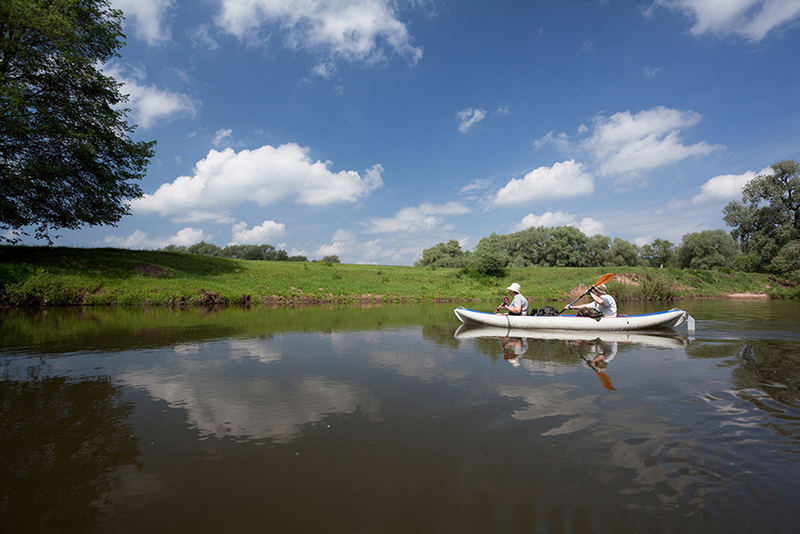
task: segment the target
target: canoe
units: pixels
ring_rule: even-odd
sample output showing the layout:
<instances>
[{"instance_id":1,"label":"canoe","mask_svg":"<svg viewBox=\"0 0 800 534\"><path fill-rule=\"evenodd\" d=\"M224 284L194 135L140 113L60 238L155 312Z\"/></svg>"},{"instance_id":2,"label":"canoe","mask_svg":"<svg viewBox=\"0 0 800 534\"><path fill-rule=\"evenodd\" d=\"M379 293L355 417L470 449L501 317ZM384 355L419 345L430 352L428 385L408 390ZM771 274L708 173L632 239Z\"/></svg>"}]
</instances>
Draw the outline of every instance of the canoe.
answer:
<instances>
[{"instance_id":1,"label":"canoe","mask_svg":"<svg viewBox=\"0 0 800 534\"><path fill-rule=\"evenodd\" d=\"M513 329L542 330L587 331L623 331L674 328L680 325L690 317L686 311L678 309L673 309L655 313L631 315L620 315L616 317L604 317L598 320L592 318L573 315L543 316L516 316L471 310L460 307L454 310L455 314L462 323ZM692 319L689 323L691 329L694 321Z\"/></svg>"},{"instance_id":2,"label":"canoe","mask_svg":"<svg viewBox=\"0 0 800 534\"><path fill-rule=\"evenodd\" d=\"M583 330L576 330L570 331L519 329L504 327L487 326L471 323L459 325L454 335L455 339L463 340L481 338L522 338L539 341L557 341L590 342L599 341L603 342L630 343L652 347L673 349L686 347L690 339L684 334L679 334L665 331L657 333L637 331L612 331L608 332Z\"/></svg>"}]
</instances>

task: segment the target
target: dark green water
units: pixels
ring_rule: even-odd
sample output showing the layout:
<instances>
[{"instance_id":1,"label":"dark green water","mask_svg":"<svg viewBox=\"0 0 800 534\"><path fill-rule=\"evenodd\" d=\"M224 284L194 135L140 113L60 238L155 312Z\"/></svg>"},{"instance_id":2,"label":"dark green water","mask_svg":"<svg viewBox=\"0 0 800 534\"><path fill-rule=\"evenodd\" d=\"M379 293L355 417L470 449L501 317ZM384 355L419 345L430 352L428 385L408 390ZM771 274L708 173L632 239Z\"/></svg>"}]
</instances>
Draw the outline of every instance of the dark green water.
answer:
<instances>
[{"instance_id":1,"label":"dark green water","mask_svg":"<svg viewBox=\"0 0 800 534\"><path fill-rule=\"evenodd\" d=\"M668 332L568 339L563 336L501 338L470 332L455 337L458 322L449 305L199 311L81 309L28 312L0 309L0 532L285 533L472 533L797 532L800 485L800 303L764 301L695 301L668 304L687 309L697 322L693 335L683 326ZM627 313L661 310L663 305L620 306Z\"/></svg>"}]
</instances>

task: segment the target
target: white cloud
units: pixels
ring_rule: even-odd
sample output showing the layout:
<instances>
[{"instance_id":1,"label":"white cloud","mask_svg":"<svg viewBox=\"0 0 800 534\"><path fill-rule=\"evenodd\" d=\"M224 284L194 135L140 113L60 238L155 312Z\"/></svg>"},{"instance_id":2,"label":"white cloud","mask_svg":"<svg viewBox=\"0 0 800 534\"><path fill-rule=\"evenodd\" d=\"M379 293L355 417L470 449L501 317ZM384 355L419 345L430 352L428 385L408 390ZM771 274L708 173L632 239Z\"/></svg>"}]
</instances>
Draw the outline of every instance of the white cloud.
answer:
<instances>
[{"instance_id":1,"label":"white cloud","mask_svg":"<svg viewBox=\"0 0 800 534\"><path fill-rule=\"evenodd\" d=\"M577 135L589 134L587 138L581 141L571 142L565 133L554 135L552 131L534 143L537 149L551 142L561 151L569 154L579 152L588 153L595 160L598 174L602 176L617 174L633 173L674 163L692 156L704 156L726 148L722 145L712 145L702 142L685 146L680 136L681 129L696 125L703 118L697 112L670 109L660 106L634 114L628 111L619 112L607 118L599 115L594 119L591 129L582 124Z\"/></svg>"},{"instance_id":2,"label":"white cloud","mask_svg":"<svg viewBox=\"0 0 800 534\"><path fill-rule=\"evenodd\" d=\"M320 246L314 254L320 257L334 255L340 256L345 252L351 251L353 246L357 241L357 236L352 232L340 229L334 233L331 244Z\"/></svg>"},{"instance_id":3,"label":"white cloud","mask_svg":"<svg viewBox=\"0 0 800 534\"><path fill-rule=\"evenodd\" d=\"M587 236L592 236L596 234L603 234L605 230L604 224L601 222L588 217L582 219L576 226Z\"/></svg>"},{"instance_id":4,"label":"white cloud","mask_svg":"<svg viewBox=\"0 0 800 534\"><path fill-rule=\"evenodd\" d=\"M575 215L559 211L557 212L547 212L541 215L536 215L532 213L525 216L521 222L513 228L513 231L520 231L528 228L544 226L545 227L554 227L574 224L575 219Z\"/></svg>"},{"instance_id":5,"label":"white cloud","mask_svg":"<svg viewBox=\"0 0 800 534\"><path fill-rule=\"evenodd\" d=\"M645 75L648 79L654 79L658 72L663 69L661 67L655 68L645 66L644 68L643 66L643 71Z\"/></svg>"},{"instance_id":6,"label":"white cloud","mask_svg":"<svg viewBox=\"0 0 800 534\"><path fill-rule=\"evenodd\" d=\"M604 231L604 224L589 217L581 219L580 223L576 223L576 217L575 215L559 211L557 212L547 212L541 215L536 215L532 213L523 218L521 222L512 229L512 231L520 231L529 228L542 226L551 228L561 226L572 226L576 227L587 236L591 236Z\"/></svg>"},{"instance_id":7,"label":"white cloud","mask_svg":"<svg viewBox=\"0 0 800 534\"><path fill-rule=\"evenodd\" d=\"M357 262L363 264L397 264L408 261L412 255L417 253L416 249L411 253L407 250L396 247L394 242L387 243L380 238L364 242L359 242L356 234L347 230L339 229L334 233L331 243L319 247L312 255L318 258L334 255L339 256L341 261L348 263ZM383 248L386 243L387 248Z\"/></svg>"},{"instance_id":8,"label":"white cloud","mask_svg":"<svg viewBox=\"0 0 800 534\"><path fill-rule=\"evenodd\" d=\"M654 168L676 162L691 156L707 155L724 147L701 142L690 146L684 145L680 137L680 129L696 125L701 119L701 115L691 111L685 112L660 106L634 114L627 111L617 113L608 118L599 116L595 119L593 132L590 137L581 144L582 148L590 152L598 162L598 170L601 175L615 174Z\"/></svg>"},{"instance_id":9,"label":"white cloud","mask_svg":"<svg viewBox=\"0 0 800 534\"><path fill-rule=\"evenodd\" d=\"M497 192L494 201L495 205L517 205L544 200L592 194L593 190L593 177L584 170L584 165L573 160L569 160L555 164L551 167L540 167L528 173L521 179L513 179Z\"/></svg>"},{"instance_id":10,"label":"white cloud","mask_svg":"<svg viewBox=\"0 0 800 534\"><path fill-rule=\"evenodd\" d=\"M404 23L397 20L396 3L390 0L220 0L221 9L215 22L225 31L249 43L259 43L259 31L266 25L279 27L283 33L285 46L291 49L308 49L333 58L341 58L347 61L382 62L395 53L415 64L422 56L422 49L411 44L412 40Z\"/></svg>"},{"instance_id":11,"label":"white cloud","mask_svg":"<svg viewBox=\"0 0 800 534\"><path fill-rule=\"evenodd\" d=\"M229 144L232 137L232 129L220 129L215 132L215 135L212 141L213 145L217 147L224 144Z\"/></svg>"},{"instance_id":12,"label":"white cloud","mask_svg":"<svg viewBox=\"0 0 800 534\"><path fill-rule=\"evenodd\" d=\"M366 232L373 233L414 232L430 230L442 225L443 221L442 216L453 215L462 215L470 212L469 208L457 202L450 202L444 205L434 205L426 202L417 207L409 207L401 209L393 218L376 218L370 220L370 227Z\"/></svg>"},{"instance_id":13,"label":"white cloud","mask_svg":"<svg viewBox=\"0 0 800 534\"><path fill-rule=\"evenodd\" d=\"M212 36L210 28L207 24L202 24L196 28L187 32L187 35L195 46L206 48L207 50L214 51L218 50L220 46L216 39Z\"/></svg>"},{"instance_id":14,"label":"white cloud","mask_svg":"<svg viewBox=\"0 0 800 534\"><path fill-rule=\"evenodd\" d=\"M104 242L107 246L132 249L152 249L163 248L170 244L180 246L190 246L203 241L210 241L214 238L199 228L188 227L181 230L174 235L166 238L160 237L150 238L146 232L137 230L127 237L108 236L104 238Z\"/></svg>"},{"instance_id":15,"label":"white cloud","mask_svg":"<svg viewBox=\"0 0 800 534\"><path fill-rule=\"evenodd\" d=\"M232 239L229 245L242 244L254 244L256 245L269 243L284 236L285 234L285 224L267 220L260 225L248 230L248 225L244 222L240 222L234 225L232 229Z\"/></svg>"},{"instance_id":16,"label":"white cloud","mask_svg":"<svg viewBox=\"0 0 800 534\"><path fill-rule=\"evenodd\" d=\"M113 77L122 84L121 90L122 94L129 94L129 99L126 106L131 108L133 121L146 130L159 120L172 118L183 115L195 115L198 105L192 98L187 95L159 89L154 85L145 85L146 74L143 68L125 68L118 64L104 66L105 73Z\"/></svg>"},{"instance_id":17,"label":"white cloud","mask_svg":"<svg viewBox=\"0 0 800 534\"><path fill-rule=\"evenodd\" d=\"M353 202L383 185L381 174L383 170L382 165L375 165L361 176L356 171L342 171L335 173L330 170L331 162L313 161L309 156L309 149L292 143L276 147L266 145L254 150L244 150L237 153L230 147L222 151L211 150L205 158L196 164L194 176L181 176L171 183L162 184L154 193L132 201L132 210L138 213L158 213L163 216L171 216L180 221L216 220L221 222L230 221L230 209L247 201L254 201L260 206L266 206L287 198L306 205L323 205L344 202Z\"/></svg>"},{"instance_id":18,"label":"white cloud","mask_svg":"<svg viewBox=\"0 0 800 534\"><path fill-rule=\"evenodd\" d=\"M694 23L690 31L697 36L708 33L720 36L737 35L754 42L762 40L771 32L795 23L800 16L800 3L796 0L655 0L651 8L647 9L646 14L650 14L657 7L662 6L679 11L693 19Z\"/></svg>"},{"instance_id":19,"label":"white cloud","mask_svg":"<svg viewBox=\"0 0 800 534\"><path fill-rule=\"evenodd\" d=\"M459 194L464 195L471 195L477 193L481 193L490 188L492 184L491 180L485 179L475 179L465 186L464 186L459 190Z\"/></svg>"},{"instance_id":20,"label":"white cloud","mask_svg":"<svg viewBox=\"0 0 800 534\"><path fill-rule=\"evenodd\" d=\"M461 133L465 133L486 117L486 111L482 109L467 108L456 113L456 117L460 122L458 129Z\"/></svg>"},{"instance_id":21,"label":"white cloud","mask_svg":"<svg viewBox=\"0 0 800 534\"><path fill-rule=\"evenodd\" d=\"M548 144L554 144L559 151L566 153L573 152L575 149L570 142L566 133L561 133L555 136L553 131L550 131L544 136L534 142L534 145L537 150ZM585 133L586 129L586 125L581 125L578 131L579 134Z\"/></svg>"},{"instance_id":22,"label":"white cloud","mask_svg":"<svg viewBox=\"0 0 800 534\"><path fill-rule=\"evenodd\" d=\"M740 175L720 175L712 178L701 186L701 192L692 198L691 202L694 204L703 204L716 201L728 201L741 198L742 188L751 180L759 175L768 175L773 173L772 167L768 167L757 173L750 171L746 172Z\"/></svg>"},{"instance_id":23,"label":"white cloud","mask_svg":"<svg viewBox=\"0 0 800 534\"><path fill-rule=\"evenodd\" d=\"M133 26L135 36L145 41L152 46L169 40L171 36L169 28L166 26L168 14L173 5L173 0L111 0L112 7L123 11L125 17L124 26Z\"/></svg>"}]
</instances>

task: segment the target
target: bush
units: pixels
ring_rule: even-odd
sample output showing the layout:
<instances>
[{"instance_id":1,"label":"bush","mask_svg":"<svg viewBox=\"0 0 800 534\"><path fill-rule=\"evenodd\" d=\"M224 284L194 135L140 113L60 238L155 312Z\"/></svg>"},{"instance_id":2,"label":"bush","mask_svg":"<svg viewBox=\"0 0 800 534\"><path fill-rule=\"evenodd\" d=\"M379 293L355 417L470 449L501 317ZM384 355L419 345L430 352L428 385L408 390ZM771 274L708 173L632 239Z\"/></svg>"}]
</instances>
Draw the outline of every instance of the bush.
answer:
<instances>
[{"instance_id":1,"label":"bush","mask_svg":"<svg viewBox=\"0 0 800 534\"><path fill-rule=\"evenodd\" d=\"M482 239L469 257L468 263L468 267L483 275L501 277L505 276L505 268L508 266L509 258L508 254L502 245L502 237L494 233L490 236Z\"/></svg>"}]
</instances>

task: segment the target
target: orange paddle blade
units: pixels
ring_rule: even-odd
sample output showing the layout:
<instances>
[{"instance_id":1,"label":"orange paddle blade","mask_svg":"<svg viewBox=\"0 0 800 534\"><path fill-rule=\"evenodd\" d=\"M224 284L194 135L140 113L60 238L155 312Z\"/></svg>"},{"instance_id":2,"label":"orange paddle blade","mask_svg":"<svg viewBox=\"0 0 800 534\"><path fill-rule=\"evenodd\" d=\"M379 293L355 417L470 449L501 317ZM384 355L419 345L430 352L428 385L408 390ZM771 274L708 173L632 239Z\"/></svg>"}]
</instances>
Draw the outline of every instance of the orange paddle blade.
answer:
<instances>
[{"instance_id":1,"label":"orange paddle blade","mask_svg":"<svg viewBox=\"0 0 800 534\"><path fill-rule=\"evenodd\" d=\"M605 389L610 391L614 391L617 389L613 385L609 376L596 370L597 375L600 379L602 384Z\"/></svg>"},{"instance_id":2,"label":"orange paddle blade","mask_svg":"<svg viewBox=\"0 0 800 534\"><path fill-rule=\"evenodd\" d=\"M599 278L597 282L594 285L594 287L604 284L611 280L615 275L612 273L608 273Z\"/></svg>"}]
</instances>

